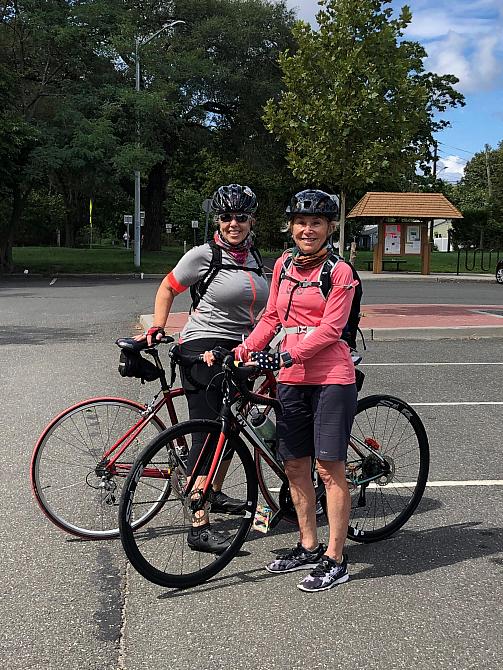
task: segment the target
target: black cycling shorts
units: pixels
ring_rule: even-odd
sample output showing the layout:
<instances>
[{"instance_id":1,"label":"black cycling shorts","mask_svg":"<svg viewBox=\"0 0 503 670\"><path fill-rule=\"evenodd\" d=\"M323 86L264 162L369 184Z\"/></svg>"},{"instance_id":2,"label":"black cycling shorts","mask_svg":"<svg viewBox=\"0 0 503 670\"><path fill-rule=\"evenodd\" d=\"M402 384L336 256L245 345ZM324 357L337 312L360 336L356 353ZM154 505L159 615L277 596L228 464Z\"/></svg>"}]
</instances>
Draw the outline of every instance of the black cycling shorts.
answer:
<instances>
[{"instance_id":1,"label":"black cycling shorts","mask_svg":"<svg viewBox=\"0 0 503 670\"><path fill-rule=\"evenodd\" d=\"M345 461L350 434L356 410L357 400L356 384L342 385L337 384L321 385L290 385L279 383L277 394L282 406L282 413L277 418L278 451L284 461L310 456L319 460L334 461Z\"/></svg>"}]
</instances>

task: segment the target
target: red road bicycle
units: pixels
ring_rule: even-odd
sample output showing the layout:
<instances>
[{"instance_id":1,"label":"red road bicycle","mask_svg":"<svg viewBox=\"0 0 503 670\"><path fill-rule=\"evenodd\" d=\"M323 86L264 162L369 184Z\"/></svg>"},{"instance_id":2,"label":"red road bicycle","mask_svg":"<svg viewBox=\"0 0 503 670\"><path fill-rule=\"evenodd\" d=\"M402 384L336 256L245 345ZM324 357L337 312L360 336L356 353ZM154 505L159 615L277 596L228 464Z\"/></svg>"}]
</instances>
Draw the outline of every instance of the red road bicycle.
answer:
<instances>
[{"instance_id":1,"label":"red road bicycle","mask_svg":"<svg viewBox=\"0 0 503 670\"><path fill-rule=\"evenodd\" d=\"M127 556L135 569L147 579L163 587L186 588L200 584L218 573L237 555L255 519L256 526L260 520L256 515L259 489L271 509L268 526L273 527L281 518L296 522L296 517L283 464L274 447L257 432L251 408L264 412L264 408L282 411L274 396L251 392L247 380L255 373L252 367L235 367L233 355L224 355L221 376L223 400L218 421L196 420L183 422L161 433L144 449L129 472L122 490L119 512L119 524L122 543ZM389 395L374 395L359 399L348 449L346 474L352 502L348 538L358 542L373 542L387 538L402 527L414 512L422 497L427 479L429 463L429 446L424 426L415 411L404 401ZM192 524L203 509L209 518L213 532L224 532L230 541L224 552L218 555L191 550L186 540ZM229 514L213 508L212 482L226 462L225 491L246 503L242 514ZM203 445L189 482L176 465L176 449L180 441L189 448L192 444ZM317 500L322 510L326 510L326 495L313 464L313 476ZM139 520L143 520L153 505L157 505L147 524L138 530ZM208 473L200 490L193 488L201 473ZM171 486L172 495L158 503L166 486Z\"/></svg>"},{"instance_id":2,"label":"red road bicycle","mask_svg":"<svg viewBox=\"0 0 503 670\"><path fill-rule=\"evenodd\" d=\"M156 347L147 347L145 343L129 338L122 338L116 341L121 350L139 358L141 352L151 356L154 364L143 358L139 360L157 369L156 379L160 380L160 389L148 405L118 397L97 397L84 400L66 409L50 421L40 436L33 451L30 470L31 485L36 501L46 516L60 529L78 537L93 540L117 538L119 534L117 515L119 500L125 479L134 462L144 447L167 427L159 415L164 406L167 412L168 427L178 424L179 420L174 401L184 395L183 388L172 388L175 378L173 365L169 384ZM162 507L171 494L171 482L166 482L157 492L150 505L146 506L133 524L134 528L139 528L150 520ZM172 453L172 467L184 477L184 458L188 449L183 441L178 441ZM261 383L260 393L273 394L275 390L275 377L271 374ZM262 472L262 463L258 458L257 471ZM173 343L173 338L165 337L163 343ZM142 369L137 374L125 375L142 377Z\"/></svg>"}]
</instances>

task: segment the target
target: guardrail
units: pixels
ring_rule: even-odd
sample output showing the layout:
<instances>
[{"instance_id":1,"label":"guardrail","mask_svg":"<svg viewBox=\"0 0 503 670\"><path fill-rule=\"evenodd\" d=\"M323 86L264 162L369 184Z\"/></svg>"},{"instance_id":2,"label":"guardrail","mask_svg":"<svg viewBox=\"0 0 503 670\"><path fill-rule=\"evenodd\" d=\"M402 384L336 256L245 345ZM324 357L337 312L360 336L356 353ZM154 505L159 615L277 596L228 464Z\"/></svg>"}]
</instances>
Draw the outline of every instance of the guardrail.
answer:
<instances>
[{"instance_id":1,"label":"guardrail","mask_svg":"<svg viewBox=\"0 0 503 670\"><path fill-rule=\"evenodd\" d=\"M464 269L461 271L474 272L490 272L492 263L494 260L494 268L499 258L503 256L503 252L498 249L494 249L486 250L477 248L475 249L459 249L457 257L457 267L456 274L460 275L461 258L464 254Z\"/></svg>"}]
</instances>

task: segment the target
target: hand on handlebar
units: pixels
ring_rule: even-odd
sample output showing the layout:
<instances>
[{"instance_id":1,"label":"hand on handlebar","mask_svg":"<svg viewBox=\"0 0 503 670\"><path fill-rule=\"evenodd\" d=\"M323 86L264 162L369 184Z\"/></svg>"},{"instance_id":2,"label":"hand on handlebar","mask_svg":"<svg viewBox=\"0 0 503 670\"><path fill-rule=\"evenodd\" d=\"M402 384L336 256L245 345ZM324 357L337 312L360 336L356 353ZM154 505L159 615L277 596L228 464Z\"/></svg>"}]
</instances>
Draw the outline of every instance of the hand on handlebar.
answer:
<instances>
[{"instance_id":1,"label":"hand on handlebar","mask_svg":"<svg viewBox=\"0 0 503 670\"><path fill-rule=\"evenodd\" d=\"M215 358L213 351L206 351L201 355L202 357L202 361L205 362L210 368L214 364L216 359Z\"/></svg>"},{"instance_id":2,"label":"hand on handlebar","mask_svg":"<svg viewBox=\"0 0 503 670\"><path fill-rule=\"evenodd\" d=\"M147 345L150 346L160 343L165 334L164 328L159 326L152 326L146 331L142 334L136 336L133 338L137 341L147 340Z\"/></svg>"},{"instance_id":3,"label":"hand on handlebar","mask_svg":"<svg viewBox=\"0 0 503 670\"><path fill-rule=\"evenodd\" d=\"M247 363L247 365L255 365L265 370L271 370L273 371L278 370L284 366L284 364L281 358L279 353L272 354L266 351L261 351L257 352L249 352L249 361L252 363Z\"/></svg>"}]
</instances>

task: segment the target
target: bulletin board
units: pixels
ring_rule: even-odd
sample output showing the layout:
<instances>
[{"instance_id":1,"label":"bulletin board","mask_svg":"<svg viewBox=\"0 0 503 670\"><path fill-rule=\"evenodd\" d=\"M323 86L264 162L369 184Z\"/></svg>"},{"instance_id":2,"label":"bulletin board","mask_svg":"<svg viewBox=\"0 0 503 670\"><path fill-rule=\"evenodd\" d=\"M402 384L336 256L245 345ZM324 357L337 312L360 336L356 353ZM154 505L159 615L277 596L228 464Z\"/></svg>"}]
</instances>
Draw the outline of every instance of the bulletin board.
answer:
<instances>
[{"instance_id":1,"label":"bulletin board","mask_svg":"<svg viewBox=\"0 0 503 670\"><path fill-rule=\"evenodd\" d=\"M384 255L400 255L401 251L401 230L402 226L399 224L385 224L384 249Z\"/></svg>"},{"instance_id":2,"label":"bulletin board","mask_svg":"<svg viewBox=\"0 0 503 670\"><path fill-rule=\"evenodd\" d=\"M405 241L404 254L419 255L421 254L421 228L420 224L406 224L406 234Z\"/></svg>"}]
</instances>

